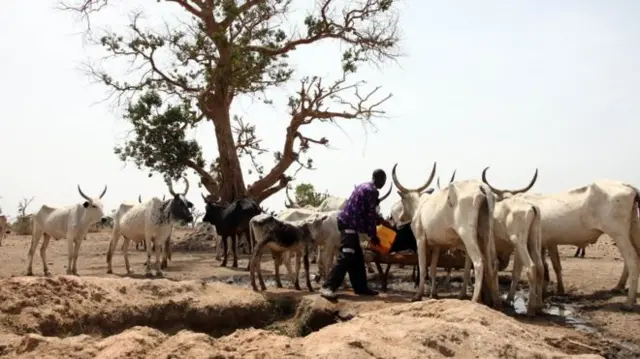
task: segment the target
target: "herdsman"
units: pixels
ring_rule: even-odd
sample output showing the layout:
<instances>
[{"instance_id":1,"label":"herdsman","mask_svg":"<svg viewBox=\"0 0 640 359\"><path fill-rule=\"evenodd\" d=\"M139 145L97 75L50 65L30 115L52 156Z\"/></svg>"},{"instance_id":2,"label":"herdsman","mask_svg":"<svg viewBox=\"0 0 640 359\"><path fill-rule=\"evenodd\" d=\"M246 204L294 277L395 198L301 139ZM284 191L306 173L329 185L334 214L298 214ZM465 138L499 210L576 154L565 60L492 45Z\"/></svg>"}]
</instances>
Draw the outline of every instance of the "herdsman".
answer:
<instances>
[{"instance_id":1,"label":"herdsman","mask_svg":"<svg viewBox=\"0 0 640 359\"><path fill-rule=\"evenodd\" d=\"M377 207L379 203L379 189L383 187L386 181L386 173L380 169L376 169L373 173L371 182L364 183L356 187L338 216L338 228L341 234L340 249L336 261L320 291L321 296L331 300L337 297L335 292L344 280L345 274L349 273L350 282L355 293L359 295L367 295L376 296L378 292L371 290L368 286L363 252L360 246L358 233L363 233L368 235L373 244L379 246L380 242L376 234L376 224L387 222L377 213Z\"/></svg>"}]
</instances>

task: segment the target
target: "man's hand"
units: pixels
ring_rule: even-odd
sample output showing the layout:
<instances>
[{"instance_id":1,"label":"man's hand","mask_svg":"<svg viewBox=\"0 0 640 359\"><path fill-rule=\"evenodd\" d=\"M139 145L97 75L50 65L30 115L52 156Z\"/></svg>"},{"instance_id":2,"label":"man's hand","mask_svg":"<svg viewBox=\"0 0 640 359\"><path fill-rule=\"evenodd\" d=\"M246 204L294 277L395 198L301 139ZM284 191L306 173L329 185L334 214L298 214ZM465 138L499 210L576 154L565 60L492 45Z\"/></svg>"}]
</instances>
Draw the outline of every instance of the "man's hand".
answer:
<instances>
[{"instance_id":1,"label":"man's hand","mask_svg":"<svg viewBox=\"0 0 640 359\"><path fill-rule=\"evenodd\" d=\"M377 236L373 236L375 237L371 238L371 241L374 245L379 246L380 246L380 241L378 237Z\"/></svg>"}]
</instances>

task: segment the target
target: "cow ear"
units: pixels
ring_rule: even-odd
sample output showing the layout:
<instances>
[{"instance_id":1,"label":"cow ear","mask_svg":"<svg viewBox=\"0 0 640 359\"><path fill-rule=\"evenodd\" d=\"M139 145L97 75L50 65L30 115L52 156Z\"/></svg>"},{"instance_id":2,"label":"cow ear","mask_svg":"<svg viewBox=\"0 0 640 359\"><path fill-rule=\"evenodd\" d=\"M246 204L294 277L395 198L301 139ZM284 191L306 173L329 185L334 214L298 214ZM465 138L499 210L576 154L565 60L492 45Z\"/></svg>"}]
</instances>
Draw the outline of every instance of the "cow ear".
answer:
<instances>
[{"instance_id":1,"label":"cow ear","mask_svg":"<svg viewBox=\"0 0 640 359\"><path fill-rule=\"evenodd\" d=\"M83 207L86 208L89 206L89 202L87 201L86 200L83 204Z\"/></svg>"},{"instance_id":2,"label":"cow ear","mask_svg":"<svg viewBox=\"0 0 640 359\"><path fill-rule=\"evenodd\" d=\"M193 203L189 202L188 201L187 207L189 208L193 208Z\"/></svg>"}]
</instances>

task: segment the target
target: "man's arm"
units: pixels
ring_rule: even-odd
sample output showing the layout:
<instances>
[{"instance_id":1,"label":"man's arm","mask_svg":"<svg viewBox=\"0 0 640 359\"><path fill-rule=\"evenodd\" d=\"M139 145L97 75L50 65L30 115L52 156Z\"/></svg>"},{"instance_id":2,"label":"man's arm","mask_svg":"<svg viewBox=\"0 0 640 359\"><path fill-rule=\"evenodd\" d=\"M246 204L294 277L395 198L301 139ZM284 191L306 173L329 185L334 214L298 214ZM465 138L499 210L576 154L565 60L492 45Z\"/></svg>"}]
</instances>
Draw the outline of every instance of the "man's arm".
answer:
<instances>
[{"instance_id":1,"label":"man's arm","mask_svg":"<svg viewBox=\"0 0 640 359\"><path fill-rule=\"evenodd\" d=\"M376 208L378 204L378 190L370 190L372 191L367 191L365 207L365 211L366 215L367 223L366 227L368 236L372 239L377 236L376 225L378 218L380 217L377 212Z\"/></svg>"}]
</instances>

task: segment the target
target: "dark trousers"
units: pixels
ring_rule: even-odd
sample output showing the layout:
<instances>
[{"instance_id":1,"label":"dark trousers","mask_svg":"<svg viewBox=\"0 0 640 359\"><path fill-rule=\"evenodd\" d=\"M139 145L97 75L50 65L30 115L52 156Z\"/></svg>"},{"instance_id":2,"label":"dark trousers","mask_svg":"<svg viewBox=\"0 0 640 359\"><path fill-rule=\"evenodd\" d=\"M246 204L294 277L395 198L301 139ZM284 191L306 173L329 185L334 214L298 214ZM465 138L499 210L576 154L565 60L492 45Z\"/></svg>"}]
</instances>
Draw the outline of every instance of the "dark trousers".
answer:
<instances>
[{"instance_id":1,"label":"dark trousers","mask_svg":"<svg viewBox=\"0 0 640 359\"><path fill-rule=\"evenodd\" d=\"M338 221L338 228L341 235L340 248L336 262L332 268L323 286L324 287L336 291L342 283L347 272L348 273L352 288L356 293L368 290L368 286L364 258L363 252L359 242L359 237L357 233L345 233L345 229L342 224Z\"/></svg>"}]
</instances>

